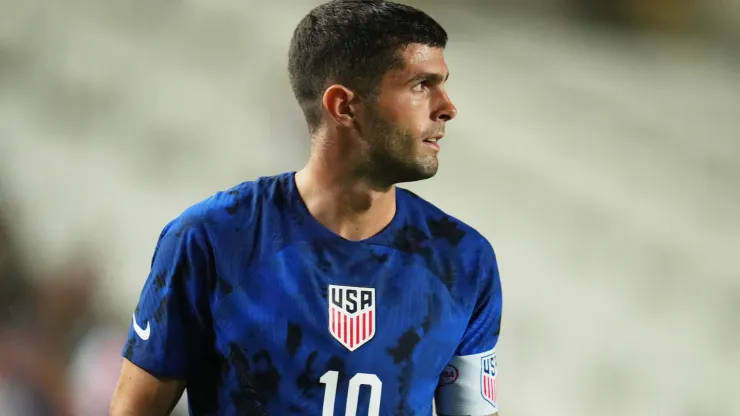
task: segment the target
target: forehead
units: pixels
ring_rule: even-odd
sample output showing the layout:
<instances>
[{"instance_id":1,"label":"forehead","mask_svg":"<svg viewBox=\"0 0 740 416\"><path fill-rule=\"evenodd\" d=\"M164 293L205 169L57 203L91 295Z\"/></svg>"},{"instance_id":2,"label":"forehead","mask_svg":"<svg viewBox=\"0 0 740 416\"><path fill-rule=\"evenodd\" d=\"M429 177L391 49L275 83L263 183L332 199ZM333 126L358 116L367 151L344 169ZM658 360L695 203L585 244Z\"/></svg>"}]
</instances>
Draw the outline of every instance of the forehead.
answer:
<instances>
[{"instance_id":1,"label":"forehead","mask_svg":"<svg viewBox=\"0 0 740 416\"><path fill-rule=\"evenodd\" d=\"M421 73L439 74L443 77L446 77L448 70L444 57L442 48L429 46L421 44L410 44L399 53L403 62L403 66L392 70L388 73L388 77L395 81L404 82L415 75Z\"/></svg>"}]
</instances>

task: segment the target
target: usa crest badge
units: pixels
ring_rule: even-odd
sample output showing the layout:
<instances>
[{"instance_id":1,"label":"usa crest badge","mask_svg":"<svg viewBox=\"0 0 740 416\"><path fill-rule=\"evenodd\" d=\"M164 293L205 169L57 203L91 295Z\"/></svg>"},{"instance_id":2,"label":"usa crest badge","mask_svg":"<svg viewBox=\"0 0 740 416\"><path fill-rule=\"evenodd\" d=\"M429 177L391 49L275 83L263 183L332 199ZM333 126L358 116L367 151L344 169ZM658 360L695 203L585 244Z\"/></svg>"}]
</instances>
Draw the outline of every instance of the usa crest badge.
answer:
<instances>
[{"instance_id":1,"label":"usa crest badge","mask_svg":"<svg viewBox=\"0 0 740 416\"><path fill-rule=\"evenodd\" d=\"M329 331L336 340L349 350L353 351L360 347L373 338L376 328L376 308L375 289L371 288L329 285L328 289L329 317Z\"/></svg>"},{"instance_id":2,"label":"usa crest badge","mask_svg":"<svg viewBox=\"0 0 740 416\"><path fill-rule=\"evenodd\" d=\"M494 406L496 406L497 392L497 375L496 356L494 351L490 354L486 355L481 358L481 392L484 399Z\"/></svg>"}]
</instances>

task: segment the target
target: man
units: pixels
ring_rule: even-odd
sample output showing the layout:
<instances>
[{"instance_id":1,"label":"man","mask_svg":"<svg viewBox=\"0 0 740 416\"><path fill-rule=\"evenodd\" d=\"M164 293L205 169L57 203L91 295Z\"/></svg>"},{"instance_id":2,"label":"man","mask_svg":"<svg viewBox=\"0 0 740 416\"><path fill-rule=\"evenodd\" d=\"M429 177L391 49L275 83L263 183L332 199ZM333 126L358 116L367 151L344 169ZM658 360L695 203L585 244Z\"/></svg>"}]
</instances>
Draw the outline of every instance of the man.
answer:
<instances>
[{"instance_id":1,"label":"man","mask_svg":"<svg viewBox=\"0 0 740 416\"><path fill-rule=\"evenodd\" d=\"M446 123L457 113L445 90L448 71L442 54L448 35L436 21L417 9L385 1L338 0L316 7L297 25L290 47L289 70L293 90L306 116L312 141L311 158L302 170L247 182L193 206L164 228L155 251L151 271L134 314L120 380L110 408L112 415L166 415L186 387L192 415L430 415L434 397L440 414L481 416L497 413L495 348L501 320L501 289L495 256L490 244L479 233L395 184L431 178L437 171L440 146Z\"/></svg>"}]
</instances>

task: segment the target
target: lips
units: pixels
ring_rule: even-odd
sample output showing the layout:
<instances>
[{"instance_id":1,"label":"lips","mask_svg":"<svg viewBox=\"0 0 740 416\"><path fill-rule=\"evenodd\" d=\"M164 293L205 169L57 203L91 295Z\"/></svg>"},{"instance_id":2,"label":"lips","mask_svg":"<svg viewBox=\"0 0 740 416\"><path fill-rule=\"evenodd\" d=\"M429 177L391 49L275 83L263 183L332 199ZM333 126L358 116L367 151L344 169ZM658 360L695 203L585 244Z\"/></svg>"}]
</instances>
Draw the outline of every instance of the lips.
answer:
<instances>
[{"instance_id":1,"label":"lips","mask_svg":"<svg viewBox=\"0 0 740 416\"><path fill-rule=\"evenodd\" d=\"M426 146L438 151L440 148L438 142L443 137L439 136L441 137L436 137L425 139L423 140L423 144Z\"/></svg>"}]
</instances>

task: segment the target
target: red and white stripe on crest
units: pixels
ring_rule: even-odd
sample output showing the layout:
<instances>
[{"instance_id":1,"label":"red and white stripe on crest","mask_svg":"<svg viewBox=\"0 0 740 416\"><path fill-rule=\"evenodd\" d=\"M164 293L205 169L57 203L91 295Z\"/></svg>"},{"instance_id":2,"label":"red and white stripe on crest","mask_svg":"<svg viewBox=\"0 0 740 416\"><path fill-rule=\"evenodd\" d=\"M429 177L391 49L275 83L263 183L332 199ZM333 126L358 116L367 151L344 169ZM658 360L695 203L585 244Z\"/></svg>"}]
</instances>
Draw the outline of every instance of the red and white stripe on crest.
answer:
<instances>
[{"instance_id":1,"label":"red and white stripe on crest","mask_svg":"<svg viewBox=\"0 0 740 416\"><path fill-rule=\"evenodd\" d=\"M497 397L497 378L486 374L484 374L482 382L482 392L484 397L491 402L495 404Z\"/></svg>"},{"instance_id":2,"label":"red and white stripe on crest","mask_svg":"<svg viewBox=\"0 0 740 416\"><path fill-rule=\"evenodd\" d=\"M349 317L337 308L332 306L331 311L332 317L330 318L332 335L350 350L353 350L368 340L373 334L374 317L373 310L367 311L353 317Z\"/></svg>"},{"instance_id":3,"label":"red and white stripe on crest","mask_svg":"<svg viewBox=\"0 0 740 416\"><path fill-rule=\"evenodd\" d=\"M483 397L494 406L496 406L497 392L497 379L496 356L494 351L493 353L486 355L481 358L481 392Z\"/></svg>"},{"instance_id":4,"label":"red and white stripe on crest","mask_svg":"<svg viewBox=\"0 0 740 416\"><path fill-rule=\"evenodd\" d=\"M375 335L375 293L373 288L366 288L330 285L328 298L329 308L329 331L335 339L352 352L370 340ZM342 307L338 306L338 302Z\"/></svg>"}]
</instances>

